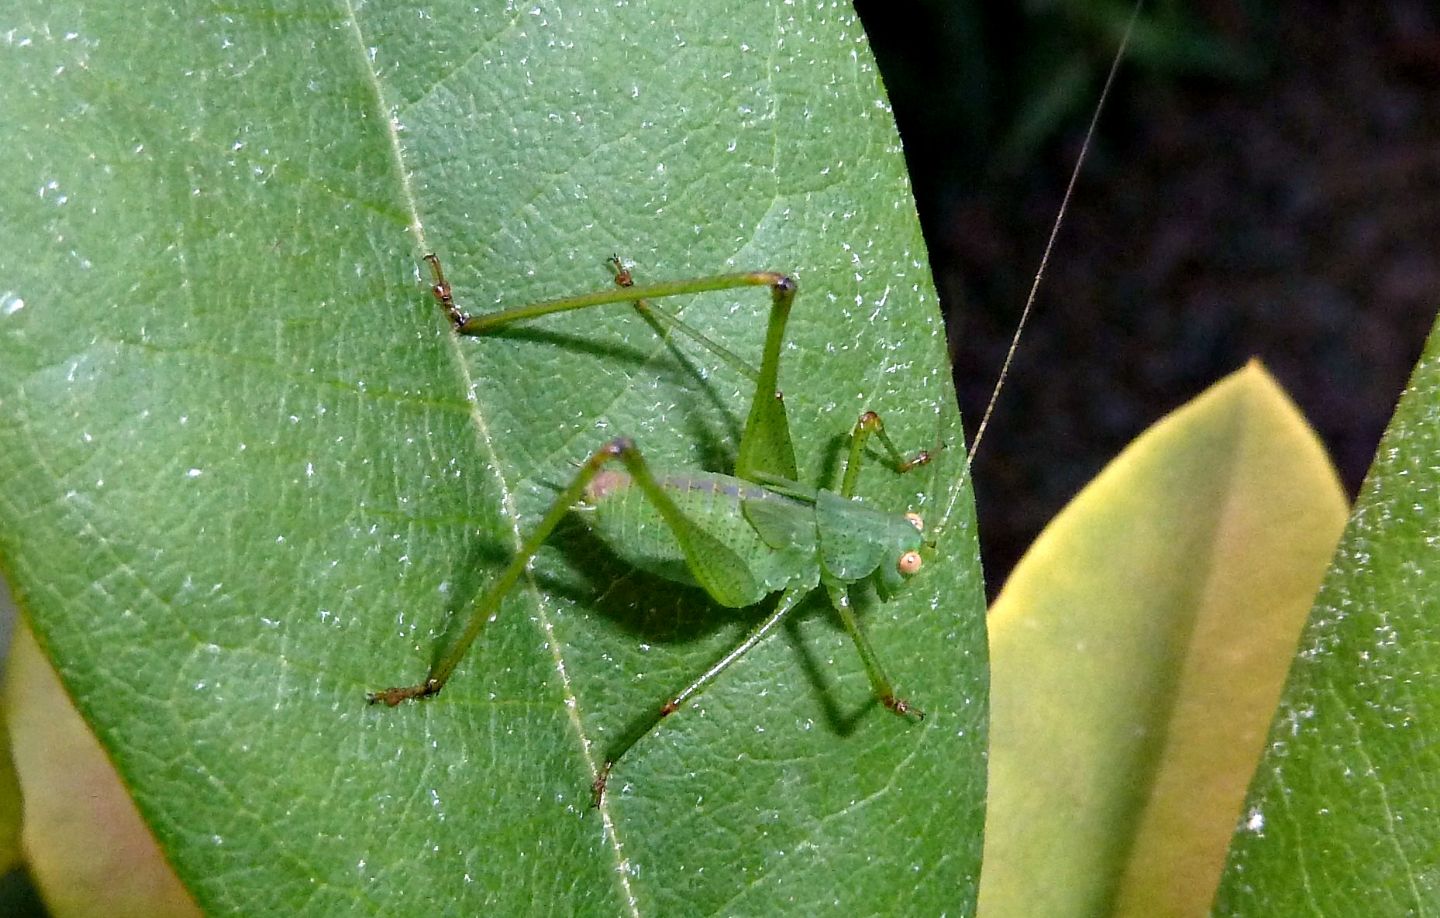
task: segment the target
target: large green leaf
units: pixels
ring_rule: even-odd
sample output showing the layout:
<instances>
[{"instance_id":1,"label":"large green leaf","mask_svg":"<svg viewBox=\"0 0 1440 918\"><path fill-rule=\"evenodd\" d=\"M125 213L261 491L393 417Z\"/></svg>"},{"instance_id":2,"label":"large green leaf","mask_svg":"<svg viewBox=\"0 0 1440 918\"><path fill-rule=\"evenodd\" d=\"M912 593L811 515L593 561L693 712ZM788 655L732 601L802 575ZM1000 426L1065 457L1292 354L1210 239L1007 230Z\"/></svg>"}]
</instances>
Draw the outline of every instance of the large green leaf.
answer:
<instances>
[{"instance_id":1,"label":"large green leaf","mask_svg":"<svg viewBox=\"0 0 1440 918\"><path fill-rule=\"evenodd\" d=\"M1289 913L1391 915L1432 913L1440 893L1439 746L1432 735L1440 716L1440 476L1440 332L1434 330L1384 438L1305 633L1230 855L1216 912L1242 915Z\"/></svg>"},{"instance_id":2,"label":"large green leaf","mask_svg":"<svg viewBox=\"0 0 1440 918\"><path fill-rule=\"evenodd\" d=\"M73 0L12 10L0 59L0 101L8 126L0 172L0 558L35 631L191 890L207 910L348 915L547 911L597 914L966 911L973 897L982 821L985 698L983 618L962 453L942 335L898 143L864 38L849 7L763 3L524 5L81 4ZM802 285L781 377L806 478L834 472L842 436L862 409L880 410L897 440L916 448L948 443L931 484L869 469L861 491L892 506L956 507L939 558L901 601L866 610L872 638L906 695L931 716L914 726L871 704L862 667L831 616L814 604L620 764L603 811L587 811L592 770L608 745L733 642L756 618L623 568L577 526L567 525L438 698L392 710L365 707L365 690L415 679L581 458L610 435L631 433L656 465L723 465L733 453L747 383L690 348L668 349L624 307L546 321L487 340L456 340L416 275L419 254L433 247L444 258L461 305L477 310L604 286L612 250L633 261L640 281L749 267L794 270ZM689 299L686 318L747 355L758 353L767 298L754 291Z\"/></svg>"}]
</instances>

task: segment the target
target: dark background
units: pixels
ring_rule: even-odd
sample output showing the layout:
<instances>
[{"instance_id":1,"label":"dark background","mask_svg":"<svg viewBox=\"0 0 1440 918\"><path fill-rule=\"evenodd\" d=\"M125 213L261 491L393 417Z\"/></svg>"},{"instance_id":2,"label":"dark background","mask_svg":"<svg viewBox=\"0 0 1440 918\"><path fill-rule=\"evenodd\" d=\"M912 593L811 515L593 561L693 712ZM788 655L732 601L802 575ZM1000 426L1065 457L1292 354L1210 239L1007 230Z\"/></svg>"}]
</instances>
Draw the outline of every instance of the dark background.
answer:
<instances>
[{"instance_id":1,"label":"dark background","mask_svg":"<svg viewBox=\"0 0 1440 918\"><path fill-rule=\"evenodd\" d=\"M994 592L1043 525L1140 431L1252 357L1260 358L1301 407L1324 441L1350 493L1355 494L1440 304L1440 17L1433 0L1390 0L1368 4L1199 0L1182 6L1151 1L1107 106L1022 345L974 467L987 580ZM1131 4L1093 0L1003 5L957 0L904 2L857 2L894 105L947 322L960 402L971 439L988 399Z\"/></svg>"}]
</instances>

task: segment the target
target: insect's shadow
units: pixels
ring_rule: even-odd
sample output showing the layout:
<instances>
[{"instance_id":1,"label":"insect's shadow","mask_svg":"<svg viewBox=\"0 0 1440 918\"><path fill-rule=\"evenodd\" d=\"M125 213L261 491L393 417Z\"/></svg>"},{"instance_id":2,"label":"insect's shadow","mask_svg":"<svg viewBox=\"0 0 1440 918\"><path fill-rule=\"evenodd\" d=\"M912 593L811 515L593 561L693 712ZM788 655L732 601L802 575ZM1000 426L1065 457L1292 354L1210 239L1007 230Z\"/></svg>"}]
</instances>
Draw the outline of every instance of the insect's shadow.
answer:
<instances>
[{"instance_id":1,"label":"insect's shadow","mask_svg":"<svg viewBox=\"0 0 1440 918\"><path fill-rule=\"evenodd\" d=\"M493 337L536 343L542 343L616 364L647 368L661 379L686 380L686 390L694 389L708 406L708 413L723 419L724 431L719 435L707 428L689 431L699 435L705 462L723 462L727 454L723 443L738 443L742 428L741 419L711 381L711 375L691 355L687 354L655 319L646 315L643 320L651 327L671 359L666 359L652 351L614 340L603 341L595 338L530 327L510 327L491 333ZM684 415L692 426L698 423L699 411L683 411Z\"/></svg>"},{"instance_id":2,"label":"insect's shadow","mask_svg":"<svg viewBox=\"0 0 1440 918\"><path fill-rule=\"evenodd\" d=\"M565 556L568 568L576 573L583 582L571 581L559 590L594 608L628 637L638 642L682 645L700 641L734 622L748 623L753 618L749 609L730 609L716 604L700 588L678 584L630 567L614 556L608 546L572 515L557 528L552 544ZM559 585L552 582L546 588Z\"/></svg>"},{"instance_id":3,"label":"insect's shadow","mask_svg":"<svg viewBox=\"0 0 1440 918\"><path fill-rule=\"evenodd\" d=\"M716 604L700 589L676 584L625 566L585 525L571 516L562 521L545 544L566 559L565 571L543 563L532 567L531 577L538 588L547 595L595 609L636 641L670 644L698 642L734 621L750 622L750 610L731 610ZM514 557L514 548L492 538L476 535L450 572L443 633L436 645L430 663L435 664L469 622L475 604ZM676 614L676 595L682 595L685 614Z\"/></svg>"},{"instance_id":4,"label":"insect's shadow","mask_svg":"<svg viewBox=\"0 0 1440 918\"><path fill-rule=\"evenodd\" d=\"M848 432L835 433L827 442L822 449L821 477L818 486L825 488L837 488L840 481L843 457L847 454L851 436Z\"/></svg>"},{"instance_id":5,"label":"insect's shadow","mask_svg":"<svg viewBox=\"0 0 1440 918\"><path fill-rule=\"evenodd\" d=\"M839 702L837 688L799 630L805 618L791 618L785 624L785 634L811 687L812 691L824 714L828 726L838 737L847 737L853 733L860 723L879 707L878 701L872 695L844 710Z\"/></svg>"},{"instance_id":6,"label":"insect's shadow","mask_svg":"<svg viewBox=\"0 0 1440 918\"><path fill-rule=\"evenodd\" d=\"M487 333L486 337L499 339L551 345L572 352L621 364L642 365L653 361L653 354L640 348L616 340L605 340L532 327L509 326Z\"/></svg>"}]
</instances>

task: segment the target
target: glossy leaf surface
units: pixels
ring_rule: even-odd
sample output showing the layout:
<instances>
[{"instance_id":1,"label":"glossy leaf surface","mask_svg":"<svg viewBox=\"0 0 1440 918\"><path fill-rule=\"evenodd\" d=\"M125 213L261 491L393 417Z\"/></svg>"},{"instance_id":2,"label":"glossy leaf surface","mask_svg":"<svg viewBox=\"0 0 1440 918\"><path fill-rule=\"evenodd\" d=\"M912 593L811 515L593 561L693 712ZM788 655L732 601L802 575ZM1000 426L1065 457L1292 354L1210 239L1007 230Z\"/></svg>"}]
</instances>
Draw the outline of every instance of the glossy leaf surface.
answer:
<instances>
[{"instance_id":1,"label":"glossy leaf surface","mask_svg":"<svg viewBox=\"0 0 1440 918\"><path fill-rule=\"evenodd\" d=\"M0 60L0 101L9 125L0 174L0 560L38 636L202 908L258 914L516 913L537 908L585 914L964 911L974 896L982 819L986 697L982 603L959 429L938 315L896 135L862 32L849 6L731 3L606 5L182 4L131 7L58 2L13 10ZM393 710L365 707L365 691L416 679L582 458L612 435L631 434L657 468L728 467L749 393L746 380L683 342L667 348L626 306L543 321L482 340L455 339L416 272L426 250L441 254L462 307L478 311L606 286L605 257L618 251L642 282L755 267L794 271L801 285L781 373L804 479L832 477L853 419L873 408L907 449L950 445L932 471L901 480L876 464L861 477L861 493L896 510L954 508L940 553L904 598L861 615L901 690L931 716L916 726L876 708L852 647L823 605L813 604L620 766L604 810L588 811L592 772L606 747L739 639L761 610L718 610L702 594L627 570L578 525L564 526L439 698ZM752 361L758 354L769 299L753 290L687 298L684 317Z\"/></svg>"}]
</instances>

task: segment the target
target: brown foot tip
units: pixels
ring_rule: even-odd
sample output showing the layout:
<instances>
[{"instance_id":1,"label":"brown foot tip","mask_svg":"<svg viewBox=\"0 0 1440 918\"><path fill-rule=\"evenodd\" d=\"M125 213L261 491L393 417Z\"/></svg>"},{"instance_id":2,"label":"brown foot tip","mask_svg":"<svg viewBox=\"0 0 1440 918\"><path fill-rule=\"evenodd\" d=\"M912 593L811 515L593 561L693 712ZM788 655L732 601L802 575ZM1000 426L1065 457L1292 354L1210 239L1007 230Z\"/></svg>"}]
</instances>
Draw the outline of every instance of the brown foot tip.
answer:
<instances>
[{"instance_id":1,"label":"brown foot tip","mask_svg":"<svg viewBox=\"0 0 1440 918\"><path fill-rule=\"evenodd\" d=\"M933 457L931 453L926 450L922 450L911 459L901 464L898 470L902 473L910 471L918 467L929 463Z\"/></svg>"},{"instance_id":2,"label":"brown foot tip","mask_svg":"<svg viewBox=\"0 0 1440 918\"><path fill-rule=\"evenodd\" d=\"M394 707L408 700L427 697L436 694L441 688L433 679L417 685L402 687L394 687L366 694L366 700L368 704L383 704L390 707Z\"/></svg>"},{"instance_id":3,"label":"brown foot tip","mask_svg":"<svg viewBox=\"0 0 1440 918\"><path fill-rule=\"evenodd\" d=\"M415 697L417 693L413 688L390 688L380 691L366 693L366 700L369 705L382 704L393 707L410 698Z\"/></svg>"},{"instance_id":4,"label":"brown foot tip","mask_svg":"<svg viewBox=\"0 0 1440 918\"><path fill-rule=\"evenodd\" d=\"M592 796L591 807L597 809L602 805L610 772L614 763L607 761L600 769L592 785Z\"/></svg>"},{"instance_id":5,"label":"brown foot tip","mask_svg":"<svg viewBox=\"0 0 1440 918\"><path fill-rule=\"evenodd\" d=\"M898 467L898 471L902 473L907 472L917 467L925 465L933 461L938 454L946 448L944 444L940 442L933 450L922 450L909 460L904 462Z\"/></svg>"},{"instance_id":6,"label":"brown foot tip","mask_svg":"<svg viewBox=\"0 0 1440 918\"><path fill-rule=\"evenodd\" d=\"M625 266L618 254L612 254L607 262L614 276L614 281L617 286L622 287L629 287L634 285L633 276L629 268Z\"/></svg>"},{"instance_id":7,"label":"brown foot tip","mask_svg":"<svg viewBox=\"0 0 1440 918\"><path fill-rule=\"evenodd\" d=\"M888 696L881 701L887 709L899 715L909 717L919 721L923 720L925 716L924 712L903 699Z\"/></svg>"}]
</instances>

